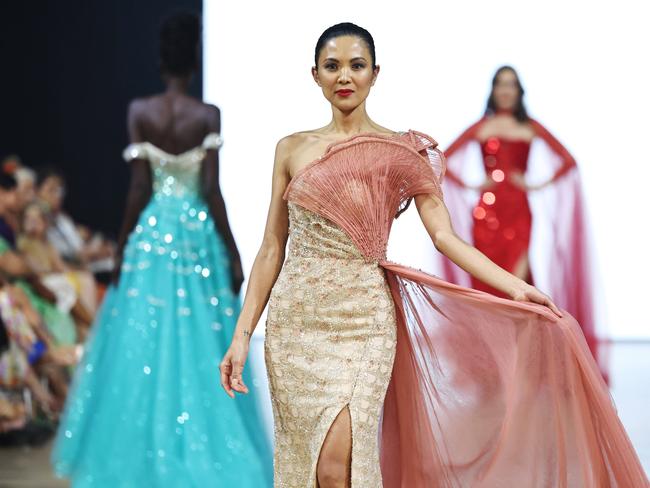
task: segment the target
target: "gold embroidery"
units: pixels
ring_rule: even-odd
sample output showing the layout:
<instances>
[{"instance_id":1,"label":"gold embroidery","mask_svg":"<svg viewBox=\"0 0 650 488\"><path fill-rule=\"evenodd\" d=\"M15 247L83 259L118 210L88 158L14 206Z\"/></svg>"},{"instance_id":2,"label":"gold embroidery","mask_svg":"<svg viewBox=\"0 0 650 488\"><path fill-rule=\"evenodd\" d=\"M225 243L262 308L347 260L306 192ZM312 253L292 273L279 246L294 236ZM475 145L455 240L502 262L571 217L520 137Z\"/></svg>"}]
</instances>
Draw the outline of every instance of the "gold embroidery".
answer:
<instances>
[{"instance_id":1,"label":"gold embroidery","mask_svg":"<svg viewBox=\"0 0 650 488\"><path fill-rule=\"evenodd\" d=\"M396 338L394 305L382 269L375 263L366 261L348 236L335 224L297 205L290 203L290 240L288 257L271 294L268 313L265 352L273 403L275 426L275 486L279 488L302 488L316 486L315 473L321 446L334 419L345 406L349 406L353 430L352 487L381 488L382 484L378 453L378 426L383 401L390 377L395 350Z\"/></svg>"}]
</instances>

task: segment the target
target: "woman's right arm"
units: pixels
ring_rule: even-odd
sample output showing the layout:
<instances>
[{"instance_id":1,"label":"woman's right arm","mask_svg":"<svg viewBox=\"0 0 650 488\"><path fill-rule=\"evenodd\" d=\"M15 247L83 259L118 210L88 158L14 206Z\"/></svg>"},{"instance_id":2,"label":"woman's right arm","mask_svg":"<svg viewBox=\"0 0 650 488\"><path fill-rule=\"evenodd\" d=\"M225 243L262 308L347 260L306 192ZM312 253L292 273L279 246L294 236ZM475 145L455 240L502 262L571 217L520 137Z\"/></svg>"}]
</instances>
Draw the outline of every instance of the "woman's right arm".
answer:
<instances>
[{"instance_id":1,"label":"woman's right arm","mask_svg":"<svg viewBox=\"0 0 650 488\"><path fill-rule=\"evenodd\" d=\"M226 247L230 259L231 269L231 285L234 292L238 296L244 280L240 256L230 225L226 209L226 205L221 190L219 180L219 172L220 162L218 150L211 149L207 151L201 166L201 186L202 194L207 204L215 225ZM220 110L215 106L208 107L207 123L208 133L220 133L221 129Z\"/></svg>"},{"instance_id":2,"label":"woman's right arm","mask_svg":"<svg viewBox=\"0 0 650 488\"><path fill-rule=\"evenodd\" d=\"M289 181L288 161L291 150L291 143L288 137L278 143L276 150L272 181L272 193L263 240L253 265L248 284L242 309L237 322L230 347L221 363L221 384L228 395L234 397L233 390L243 393L249 392L242 380L242 373L248 352L249 342L269 298L271 290L280 272L285 256L285 248L288 237L288 212L286 203L282 198Z\"/></svg>"}]
</instances>

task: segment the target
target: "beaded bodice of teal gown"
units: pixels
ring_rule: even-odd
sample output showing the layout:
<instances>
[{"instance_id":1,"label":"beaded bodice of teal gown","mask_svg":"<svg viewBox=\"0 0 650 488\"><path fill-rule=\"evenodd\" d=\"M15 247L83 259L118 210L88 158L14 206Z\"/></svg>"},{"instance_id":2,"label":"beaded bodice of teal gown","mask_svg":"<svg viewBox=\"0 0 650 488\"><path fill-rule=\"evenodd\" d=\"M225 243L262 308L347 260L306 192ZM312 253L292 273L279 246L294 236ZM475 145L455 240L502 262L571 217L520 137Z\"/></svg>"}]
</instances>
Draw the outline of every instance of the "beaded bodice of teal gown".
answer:
<instances>
[{"instance_id":1,"label":"beaded bodice of teal gown","mask_svg":"<svg viewBox=\"0 0 650 488\"><path fill-rule=\"evenodd\" d=\"M148 142L129 145L124 153L125 160L146 159L151 164L153 193L126 245L119 284L109 290L95 323L82 361L78 368L53 453L54 468L59 475L72 478L74 487L243 487L258 488L272 485L272 463L271 450L257 404L261 392L254 385L265 384L248 375L245 380L253 391L234 402L220 389L218 363L228 347L239 309L239 301L232 291L228 253L199 191L200 168L207 151L219 149L222 141L218 134L208 134L201 146L179 155L170 155Z\"/></svg>"}]
</instances>

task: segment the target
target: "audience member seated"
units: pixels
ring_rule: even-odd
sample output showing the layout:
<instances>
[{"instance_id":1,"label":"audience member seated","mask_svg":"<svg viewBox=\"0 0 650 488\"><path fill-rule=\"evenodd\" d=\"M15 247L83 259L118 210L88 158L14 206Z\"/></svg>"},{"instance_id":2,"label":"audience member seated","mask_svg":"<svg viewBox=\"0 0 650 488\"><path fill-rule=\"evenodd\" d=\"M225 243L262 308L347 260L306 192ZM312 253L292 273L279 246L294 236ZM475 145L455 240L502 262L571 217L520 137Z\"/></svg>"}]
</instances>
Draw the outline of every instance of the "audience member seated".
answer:
<instances>
[{"instance_id":1,"label":"audience member seated","mask_svg":"<svg viewBox=\"0 0 650 488\"><path fill-rule=\"evenodd\" d=\"M48 329L58 345L68 345L75 344L77 339L77 327L88 326L88 317L78 317L77 325L69 313L62 312L55 306L56 296L42 283L37 274L31 270L25 260L16 250L16 239L12 227L8 225L5 216L13 210L16 202L16 181L12 176L0 171L0 272L9 279L14 281L27 295L32 305L42 317ZM81 330L81 336L85 335L85 331Z\"/></svg>"},{"instance_id":2,"label":"audience member seated","mask_svg":"<svg viewBox=\"0 0 650 488\"><path fill-rule=\"evenodd\" d=\"M81 357L81 345L96 311L98 298L96 281L89 269L111 269L113 246L84 227L78 226L62 211L64 180L57 171L43 171L41 185L37 186L36 172L23 165L15 155L4 160L0 168L0 445L39 445L51 438L55 430L57 418L64 404L73 367ZM56 242L69 251L69 263L64 260L56 247Z\"/></svg>"},{"instance_id":3,"label":"audience member seated","mask_svg":"<svg viewBox=\"0 0 650 488\"><path fill-rule=\"evenodd\" d=\"M47 440L53 434L56 420L63 407L68 388L69 377L68 368L77 362L79 356L75 347L65 346L56 346L50 336L40 322L40 318L20 289L13 287L0 278L0 445L37 445Z\"/></svg>"},{"instance_id":4,"label":"audience member seated","mask_svg":"<svg viewBox=\"0 0 650 488\"><path fill-rule=\"evenodd\" d=\"M48 232L48 239L57 250L65 261L76 266L87 267L92 273L111 272L113 268L115 250L113 244L104 239L101 235L93 233L82 227L77 226L72 219L63 210L63 204L66 190L64 177L59 171L53 168L44 168L39 170L38 174L37 197L47 204L50 214L50 220Z\"/></svg>"},{"instance_id":5,"label":"audience member seated","mask_svg":"<svg viewBox=\"0 0 650 488\"><path fill-rule=\"evenodd\" d=\"M22 254L30 268L41 277L42 282L57 295L57 305L66 312L71 310L76 306L81 308L75 312L85 314L86 321L91 320L97 308L97 290L93 275L86 271L72 269L65 263L56 249L47 238L47 225L48 221L42 204L38 202L33 202L26 207L23 214L22 232L18 240L18 249ZM77 297L80 302L77 306Z\"/></svg>"}]
</instances>

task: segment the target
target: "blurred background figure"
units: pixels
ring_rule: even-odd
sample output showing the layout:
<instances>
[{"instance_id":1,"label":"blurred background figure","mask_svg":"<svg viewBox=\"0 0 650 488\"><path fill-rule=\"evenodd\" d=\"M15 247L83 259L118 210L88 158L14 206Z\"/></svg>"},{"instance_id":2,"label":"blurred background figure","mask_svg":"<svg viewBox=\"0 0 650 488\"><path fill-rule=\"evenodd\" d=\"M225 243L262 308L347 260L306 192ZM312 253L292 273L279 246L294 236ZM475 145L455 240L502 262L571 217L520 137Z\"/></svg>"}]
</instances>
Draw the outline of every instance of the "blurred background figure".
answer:
<instances>
[{"instance_id":1,"label":"blurred background figure","mask_svg":"<svg viewBox=\"0 0 650 488\"><path fill-rule=\"evenodd\" d=\"M593 291L594 284L588 227L584 206L580 176L575 160L563 145L543 126L528 115L524 101L524 90L515 68L503 65L495 73L484 116L465 131L447 148L448 167L444 184L445 200L450 208L454 226L461 236L502 267L550 294L557 304L574 315L581 325L591 351L598 360L603 374L607 377L604 353L599 353L600 338L597 333ZM445 278L457 283L502 296L499 292L469 275L445 258L443 266Z\"/></svg>"},{"instance_id":2,"label":"blurred background figure","mask_svg":"<svg viewBox=\"0 0 650 488\"><path fill-rule=\"evenodd\" d=\"M48 240L60 254L64 260L74 266L87 269L94 273L111 272L114 266L115 247L100 234L91 232L87 227L76 224L73 220L63 209L63 204L66 192L65 179L61 171L53 167L44 167L39 170L37 192L38 198L48 206L49 226L47 232Z\"/></svg>"},{"instance_id":3,"label":"blurred background figure","mask_svg":"<svg viewBox=\"0 0 650 488\"><path fill-rule=\"evenodd\" d=\"M2 172L0 176L0 269L16 280L18 284L29 297L34 306L46 319L47 324L57 341L63 344L70 344L84 339L92 318L92 313L83 306L77 299L76 293L69 286L67 290L62 289L58 281L41 269L34 267L35 258L26 256L18 247L18 243L21 238L22 226L16 217L21 213L16 180L13 175ZM90 281L85 288L94 291L94 282L91 277Z\"/></svg>"},{"instance_id":4,"label":"blurred background figure","mask_svg":"<svg viewBox=\"0 0 650 488\"><path fill-rule=\"evenodd\" d=\"M26 205L34 200L36 196L36 172L28 167L19 166L14 173L17 183L17 189L19 201L19 208L24 208Z\"/></svg>"},{"instance_id":5,"label":"blurred background figure","mask_svg":"<svg viewBox=\"0 0 650 488\"><path fill-rule=\"evenodd\" d=\"M31 169L3 164L0 170L0 445L10 446L39 445L51 438L66 397L71 367L76 363L79 353L79 343L92 317L88 312L78 307L73 289L66 305L62 305L46 276L38 268L31 265L30 260L16 245L22 238L20 221L25 207L33 204L29 200L35 196L27 190ZM14 174L20 174L21 186L17 182Z\"/></svg>"},{"instance_id":6,"label":"blurred background figure","mask_svg":"<svg viewBox=\"0 0 650 488\"><path fill-rule=\"evenodd\" d=\"M238 295L243 279L239 253L231 231L219 185L220 111L187 94L190 80L199 65L200 21L193 13L179 13L164 20L160 33L161 73L167 89L158 95L135 99L129 106L127 125L131 143L123 153L132 173L122 228L118 241L114 278L95 323L60 425L52 459L57 474L71 479L73 486L141 486L172 487L235 486L243 488L271 487L272 483L271 453L254 394L233 402L218 389L218 364L229 342L239 311ZM60 211L64 185L61 175L50 171L39 178L39 195L53 213L48 241L71 260L92 263L92 255L79 237L72 220ZM61 273L67 271L44 239L41 208L29 205L25 215L25 248L41 269Z\"/></svg>"},{"instance_id":7,"label":"blurred background figure","mask_svg":"<svg viewBox=\"0 0 650 488\"><path fill-rule=\"evenodd\" d=\"M47 238L48 225L47 210L41 202L31 202L23 211L23 219L21 223L22 234L18 241L18 248L23 254L31 269L41 275L43 281L57 297L57 303L60 308L70 310L75 309L75 313L82 317L84 322L90 323L97 306L97 288L92 274L81 269L72 269L63 260L58 251Z\"/></svg>"},{"instance_id":8,"label":"blurred background figure","mask_svg":"<svg viewBox=\"0 0 650 488\"><path fill-rule=\"evenodd\" d=\"M19 223L22 212L27 205L36 199L36 172L30 168L23 165L21 159L16 155L10 155L2 163L2 169L5 173L13 175L17 183L16 194L16 201L13 208L8 209L6 217L11 224L12 228L17 231L20 225Z\"/></svg>"},{"instance_id":9,"label":"blurred background figure","mask_svg":"<svg viewBox=\"0 0 650 488\"><path fill-rule=\"evenodd\" d=\"M54 431L55 422L62 407L67 393L67 367L76 363L76 353L73 346L57 346L51 335L43 325L41 318L22 291L0 277L0 445L39 445L50 438Z\"/></svg>"}]
</instances>

